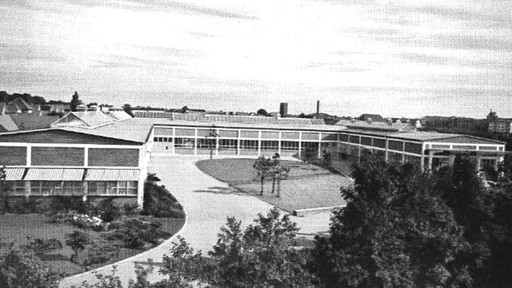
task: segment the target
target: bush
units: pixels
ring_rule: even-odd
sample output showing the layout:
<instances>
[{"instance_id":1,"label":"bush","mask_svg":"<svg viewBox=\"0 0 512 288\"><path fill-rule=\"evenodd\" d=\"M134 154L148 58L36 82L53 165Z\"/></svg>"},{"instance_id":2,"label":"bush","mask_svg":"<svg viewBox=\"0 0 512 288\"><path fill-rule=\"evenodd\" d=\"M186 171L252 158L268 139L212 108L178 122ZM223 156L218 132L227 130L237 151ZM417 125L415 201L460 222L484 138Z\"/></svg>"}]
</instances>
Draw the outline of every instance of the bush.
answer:
<instances>
[{"instance_id":1,"label":"bush","mask_svg":"<svg viewBox=\"0 0 512 288\"><path fill-rule=\"evenodd\" d=\"M120 227L116 229L116 231L108 235L106 238L110 240L119 240L124 242L125 247L135 249L141 249L147 245L154 246L160 243L162 239L170 238L171 234L161 230L162 224L156 221L147 221L136 219L129 219L131 220L126 220L120 224Z\"/></svg>"},{"instance_id":2,"label":"bush","mask_svg":"<svg viewBox=\"0 0 512 288\"><path fill-rule=\"evenodd\" d=\"M143 215L151 215L156 217L169 218L171 217L176 218L184 218L185 214L182 207L174 196L163 186L159 186L153 181L146 181L144 188L144 204L143 209L141 213Z\"/></svg>"},{"instance_id":3,"label":"bush","mask_svg":"<svg viewBox=\"0 0 512 288\"><path fill-rule=\"evenodd\" d=\"M55 250L59 250L63 248L62 242L55 238L46 239L36 238L30 241L25 247L33 251L38 254L43 254L51 252Z\"/></svg>"},{"instance_id":4,"label":"bush","mask_svg":"<svg viewBox=\"0 0 512 288\"><path fill-rule=\"evenodd\" d=\"M121 208L117 205L115 204L114 199L115 198L107 198L103 200L102 200L96 208L100 215L100 217L103 221L108 222L112 222L122 217L124 213L123 212Z\"/></svg>"}]
</instances>

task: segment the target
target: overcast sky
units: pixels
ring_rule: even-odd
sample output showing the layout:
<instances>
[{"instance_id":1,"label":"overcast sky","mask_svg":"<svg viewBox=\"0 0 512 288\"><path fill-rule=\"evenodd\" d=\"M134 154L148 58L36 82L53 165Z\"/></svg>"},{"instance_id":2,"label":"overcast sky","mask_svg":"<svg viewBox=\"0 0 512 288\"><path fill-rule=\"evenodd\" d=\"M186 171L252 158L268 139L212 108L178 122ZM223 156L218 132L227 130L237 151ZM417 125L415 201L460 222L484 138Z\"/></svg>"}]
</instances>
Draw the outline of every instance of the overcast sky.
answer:
<instances>
[{"instance_id":1,"label":"overcast sky","mask_svg":"<svg viewBox=\"0 0 512 288\"><path fill-rule=\"evenodd\" d=\"M69 100L74 91L78 91L83 102L179 107L184 106L211 109L255 111L258 107L276 112L279 102L289 102L291 113L314 112L316 99L321 100L321 111L339 115L357 115L365 112L393 116L451 115L485 117L491 108L500 116L512 118L512 0L423 1L419 0L388 1L354 0L289 0L215 0L152 1L136 0L117 1L107 0L74 1L70 0L2 0L0 6L0 90L40 95L48 99Z\"/></svg>"}]
</instances>

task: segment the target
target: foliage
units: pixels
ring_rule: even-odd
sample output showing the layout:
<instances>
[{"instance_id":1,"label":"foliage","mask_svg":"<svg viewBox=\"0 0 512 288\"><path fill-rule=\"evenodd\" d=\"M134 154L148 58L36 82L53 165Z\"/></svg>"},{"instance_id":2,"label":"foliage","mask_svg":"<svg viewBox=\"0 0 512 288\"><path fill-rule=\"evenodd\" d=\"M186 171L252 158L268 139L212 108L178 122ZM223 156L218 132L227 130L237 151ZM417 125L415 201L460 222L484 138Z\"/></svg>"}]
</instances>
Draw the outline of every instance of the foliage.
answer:
<instances>
[{"instance_id":1,"label":"foliage","mask_svg":"<svg viewBox=\"0 0 512 288\"><path fill-rule=\"evenodd\" d=\"M154 182L161 181L153 174L148 174L148 177L145 183L144 188L144 201L143 208L141 214L144 215L151 215L156 217L171 218L184 218L185 214L181 205L171 193L163 186L158 185Z\"/></svg>"},{"instance_id":2,"label":"foliage","mask_svg":"<svg viewBox=\"0 0 512 288\"><path fill-rule=\"evenodd\" d=\"M497 120L498 118L498 116L496 112L491 110L489 114L487 115L486 119L491 120Z\"/></svg>"},{"instance_id":3,"label":"foliage","mask_svg":"<svg viewBox=\"0 0 512 288\"><path fill-rule=\"evenodd\" d=\"M6 213L9 209L9 191L11 188L6 180L6 175L5 166L1 166L3 167L0 167L0 199L2 203L1 204L1 214Z\"/></svg>"},{"instance_id":4,"label":"foliage","mask_svg":"<svg viewBox=\"0 0 512 288\"><path fill-rule=\"evenodd\" d=\"M132 117L134 117L133 110L133 109L130 104L127 103L122 106L124 112L131 116Z\"/></svg>"},{"instance_id":5,"label":"foliage","mask_svg":"<svg viewBox=\"0 0 512 288\"><path fill-rule=\"evenodd\" d=\"M268 116L268 113L265 109L261 108L259 109L258 109L256 113L259 115Z\"/></svg>"},{"instance_id":6,"label":"foliage","mask_svg":"<svg viewBox=\"0 0 512 288\"><path fill-rule=\"evenodd\" d=\"M305 162L306 163L308 163L314 160L318 159L318 150L313 147L306 147L306 148L302 150L301 156L301 160Z\"/></svg>"},{"instance_id":7,"label":"foliage","mask_svg":"<svg viewBox=\"0 0 512 288\"><path fill-rule=\"evenodd\" d=\"M467 248L462 233L463 229L458 225L450 207L444 203L441 193L436 188L435 179L428 175L419 173L412 165L406 164L401 166L386 163L377 157L370 157L369 161L363 161L361 166L356 167L352 176L355 180L354 188L344 189L342 195L348 203L346 207L333 213L329 239L317 237L310 268L317 273L325 287L456 287L469 276L466 270L454 268L455 256Z\"/></svg>"},{"instance_id":8,"label":"foliage","mask_svg":"<svg viewBox=\"0 0 512 288\"><path fill-rule=\"evenodd\" d=\"M106 198L101 201L100 202L96 208L96 209L99 213L101 219L106 222L112 222L122 217L123 215L123 209L117 205L114 201L114 198Z\"/></svg>"},{"instance_id":9,"label":"foliage","mask_svg":"<svg viewBox=\"0 0 512 288\"><path fill-rule=\"evenodd\" d=\"M58 287L58 280L63 276L53 272L48 268L36 257L32 251L25 249L21 249L11 245L6 253L0 257L0 287L13 288L49 288Z\"/></svg>"},{"instance_id":10,"label":"foliage","mask_svg":"<svg viewBox=\"0 0 512 288\"><path fill-rule=\"evenodd\" d=\"M264 190L264 182L266 177L270 175L273 163L273 159L266 157L262 155L257 159L253 165L253 166L257 171L259 179L260 177L260 182L261 186L260 195L263 196Z\"/></svg>"},{"instance_id":11,"label":"foliage","mask_svg":"<svg viewBox=\"0 0 512 288\"><path fill-rule=\"evenodd\" d=\"M217 243L209 254L213 259L213 265L210 269L214 271L208 282L214 286L225 287L308 287L312 285L313 278L305 269L306 259L302 251L293 248L298 229L295 223L291 222L287 215L281 216L278 209L274 208L266 215L259 214L254 225L250 225L242 233L241 222L229 217L226 226L221 229Z\"/></svg>"},{"instance_id":12,"label":"foliage","mask_svg":"<svg viewBox=\"0 0 512 288\"><path fill-rule=\"evenodd\" d=\"M53 251L62 249L63 247L62 242L55 238L45 239L38 238L32 239L29 238L30 242L25 246L26 248L31 250L38 254L39 253L43 254L45 253L49 253Z\"/></svg>"},{"instance_id":13,"label":"foliage","mask_svg":"<svg viewBox=\"0 0 512 288\"><path fill-rule=\"evenodd\" d=\"M70 106L72 112L77 111L77 106L82 103L77 92L78 91L75 91L72 97L72 98Z\"/></svg>"},{"instance_id":14,"label":"foliage","mask_svg":"<svg viewBox=\"0 0 512 288\"><path fill-rule=\"evenodd\" d=\"M85 250L86 246L86 245L91 244L91 240L89 239L89 235L82 231L76 230L71 233L67 235L67 239L64 243L68 246L73 250L74 254L70 257L70 261L73 262L77 259L79 252Z\"/></svg>"},{"instance_id":15,"label":"foliage","mask_svg":"<svg viewBox=\"0 0 512 288\"><path fill-rule=\"evenodd\" d=\"M126 248L140 249L145 247L143 246L155 246L161 243L163 239L168 239L171 235L167 232L160 230L162 223L155 221L145 221L137 219L130 219L122 222L116 230L107 237L110 239L117 239L123 241Z\"/></svg>"}]
</instances>

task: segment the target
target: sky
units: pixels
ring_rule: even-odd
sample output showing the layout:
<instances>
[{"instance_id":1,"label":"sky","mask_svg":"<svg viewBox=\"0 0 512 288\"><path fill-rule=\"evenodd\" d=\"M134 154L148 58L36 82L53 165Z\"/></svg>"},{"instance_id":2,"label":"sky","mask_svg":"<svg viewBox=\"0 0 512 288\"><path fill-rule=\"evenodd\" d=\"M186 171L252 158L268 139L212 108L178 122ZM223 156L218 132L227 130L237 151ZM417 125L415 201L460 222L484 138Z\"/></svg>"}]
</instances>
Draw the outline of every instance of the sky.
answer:
<instances>
[{"instance_id":1,"label":"sky","mask_svg":"<svg viewBox=\"0 0 512 288\"><path fill-rule=\"evenodd\" d=\"M179 108L183 106L213 110L254 112L260 108L277 112L280 102L289 102L289 113L313 113L319 99L321 112L342 116L355 116L365 113L376 113L388 117L418 117L426 115L485 117L491 109L501 117L512 117L512 0L452 0L448 1L402 0L389 1L369 0L184 0L180 1L160 0L2 0L0 4L0 89L12 93L28 93L49 99L69 101L75 90L86 104L91 102Z\"/></svg>"}]
</instances>

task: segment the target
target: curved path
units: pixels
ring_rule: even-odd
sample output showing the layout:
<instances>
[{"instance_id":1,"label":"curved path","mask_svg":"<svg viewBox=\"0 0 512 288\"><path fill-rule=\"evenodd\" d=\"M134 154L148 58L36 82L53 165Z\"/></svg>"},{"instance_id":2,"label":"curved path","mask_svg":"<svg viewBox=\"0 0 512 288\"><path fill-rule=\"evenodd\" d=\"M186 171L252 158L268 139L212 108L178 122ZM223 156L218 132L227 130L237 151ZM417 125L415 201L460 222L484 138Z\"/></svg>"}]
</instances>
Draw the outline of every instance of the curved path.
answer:
<instances>
[{"instance_id":1,"label":"curved path","mask_svg":"<svg viewBox=\"0 0 512 288\"><path fill-rule=\"evenodd\" d=\"M196 167L195 162L205 157L174 156L172 157L153 157L149 168L150 172L155 173L162 180L160 184L165 185L168 190L175 196L185 209L186 215L186 222L182 229L173 237L155 248L116 263L118 276L122 279L123 283L127 283L129 279L135 279L134 262L143 262L150 258L159 262L164 254L168 254L177 235L183 236L194 250L201 250L204 254L211 249L216 242L220 229L226 222L227 217L234 217L245 225L252 223L258 213L265 213L270 210L272 206L254 197L242 194L233 194L226 184L215 179L203 173ZM303 218L292 219L305 228L300 232L310 233L328 230L328 212ZM79 285L85 280L92 284L97 280L92 271L91 271L63 279L59 287L69 287L73 285ZM113 264L93 270L110 276ZM161 279L159 273L153 273L149 278L152 282Z\"/></svg>"}]
</instances>

